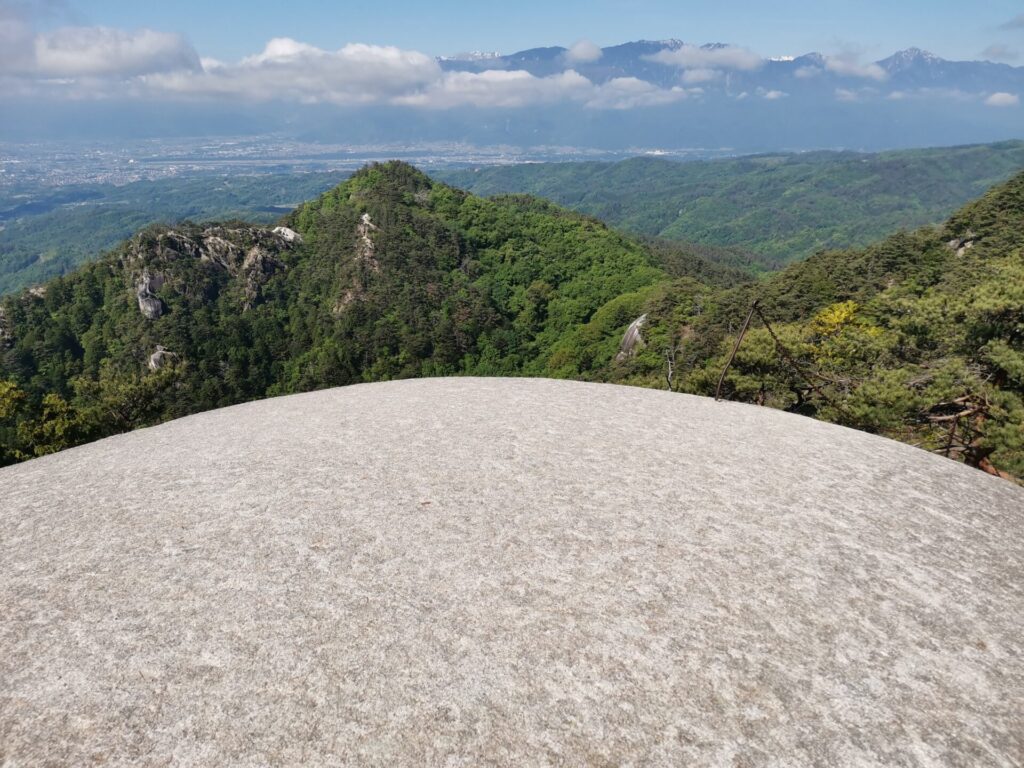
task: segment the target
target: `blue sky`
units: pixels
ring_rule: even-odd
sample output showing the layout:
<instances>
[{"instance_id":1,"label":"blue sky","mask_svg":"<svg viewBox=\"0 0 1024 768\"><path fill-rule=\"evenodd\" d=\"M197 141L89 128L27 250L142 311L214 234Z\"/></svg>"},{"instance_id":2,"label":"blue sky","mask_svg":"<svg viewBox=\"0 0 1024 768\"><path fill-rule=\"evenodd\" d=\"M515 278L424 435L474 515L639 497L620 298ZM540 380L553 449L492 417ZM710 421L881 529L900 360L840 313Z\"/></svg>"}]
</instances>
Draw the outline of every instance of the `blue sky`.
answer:
<instances>
[{"instance_id":1,"label":"blue sky","mask_svg":"<svg viewBox=\"0 0 1024 768\"><path fill-rule=\"evenodd\" d=\"M506 53L541 45L569 45L582 38L604 45L636 39L680 38L693 43L720 41L748 47L766 56L858 49L868 58L881 58L898 49L917 45L947 58L972 59L999 45L1009 57L1016 53L1024 65L1024 25L1004 29L1008 20L1024 15L1024 3L1017 0L815 0L720 0L716 2L677 0L517 0L503 3L459 0L377 0L373 2L331 2L324 0L170 0L163 2L137 0L41 0L40 5L64 6L38 20L41 28L78 24L131 28L146 27L183 34L202 55L231 61L260 50L271 37L287 36L330 50L351 42L393 45L438 56L478 48Z\"/></svg>"}]
</instances>

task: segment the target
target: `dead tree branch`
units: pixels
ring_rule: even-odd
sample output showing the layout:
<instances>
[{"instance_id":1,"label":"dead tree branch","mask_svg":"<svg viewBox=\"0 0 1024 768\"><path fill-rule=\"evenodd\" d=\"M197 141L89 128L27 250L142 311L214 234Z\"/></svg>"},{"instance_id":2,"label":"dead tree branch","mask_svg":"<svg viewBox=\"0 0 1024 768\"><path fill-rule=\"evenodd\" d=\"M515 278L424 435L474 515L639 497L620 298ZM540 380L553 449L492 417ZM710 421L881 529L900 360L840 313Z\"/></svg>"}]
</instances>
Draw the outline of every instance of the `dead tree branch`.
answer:
<instances>
[{"instance_id":1,"label":"dead tree branch","mask_svg":"<svg viewBox=\"0 0 1024 768\"><path fill-rule=\"evenodd\" d=\"M715 400L717 401L721 399L721 392L728 372L732 365L739 350L741 344L748 330L754 315L758 310L760 299L754 301L738 336L731 354L722 372L716 389Z\"/></svg>"}]
</instances>

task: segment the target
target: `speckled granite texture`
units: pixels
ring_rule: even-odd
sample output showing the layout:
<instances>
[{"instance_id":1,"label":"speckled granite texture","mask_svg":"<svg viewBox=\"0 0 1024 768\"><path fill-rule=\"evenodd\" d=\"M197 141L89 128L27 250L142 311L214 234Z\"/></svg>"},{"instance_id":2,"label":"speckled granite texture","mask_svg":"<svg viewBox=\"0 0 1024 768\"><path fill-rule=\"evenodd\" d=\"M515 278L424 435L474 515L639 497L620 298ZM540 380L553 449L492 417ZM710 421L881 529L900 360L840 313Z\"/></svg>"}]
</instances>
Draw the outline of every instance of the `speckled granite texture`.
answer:
<instances>
[{"instance_id":1,"label":"speckled granite texture","mask_svg":"<svg viewBox=\"0 0 1024 768\"><path fill-rule=\"evenodd\" d=\"M366 385L256 403L207 413L0 471L0 765L676 766L1019 766L1024 756L1024 489L910 447L775 411L639 389L538 380L452 379Z\"/></svg>"}]
</instances>

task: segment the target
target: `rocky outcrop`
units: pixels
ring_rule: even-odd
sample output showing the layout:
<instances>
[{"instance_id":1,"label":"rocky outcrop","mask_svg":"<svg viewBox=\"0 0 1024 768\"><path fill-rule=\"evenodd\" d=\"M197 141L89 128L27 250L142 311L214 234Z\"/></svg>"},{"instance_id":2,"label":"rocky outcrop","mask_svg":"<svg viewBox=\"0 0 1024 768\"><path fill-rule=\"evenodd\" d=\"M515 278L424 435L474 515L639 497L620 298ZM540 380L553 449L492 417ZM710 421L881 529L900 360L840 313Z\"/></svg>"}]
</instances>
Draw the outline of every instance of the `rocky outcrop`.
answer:
<instances>
[{"instance_id":1,"label":"rocky outcrop","mask_svg":"<svg viewBox=\"0 0 1024 768\"><path fill-rule=\"evenodd\" d=\"M285 263L278 257L281 253L302 243L302 236L288 228L236 227L214 226L191 231L169 230L159 233L144 233L130 243L124 263L131 270L140 311L148 319L158 319L167 309L155 293L166 284L175 287L176 266L183 260L198 261L226 274L238 281L244 311L258 303L262 287L272 275L286 268Z\"/></svg>"},{"instance_id":2,"label":"rocky outcrop","mask_svg":"<svg viewBox=\"0 0 1024 768\"><path fill-rule=\"evenodd\" d=\"M13 339L8 326L5 312L3 307L0 305L0 349L8 346Z\"/></svg>"},{"instance_id":3,"label":"rocky outcrop","mask_svg":"<svg viewBox=\"0 0 1024 768\"><path fill-rule=\"evenodd\" d=\"M615 361L622 362L632 358L642 349L647 346L641 334L641 330L647 321L649 315L645 314L635 320L628 328L620 344L620 348Z\"/></svg>"},{"instance_id":4,"label":"rocky outcrop","mask_svg":"<svg viewBox=\"0 0 1024 768\"><path fill-rule=\"evenodd\" d=\"M376 247L371 237L372 232L379 230L377 226L373 224L372 219L369 213L363 213L357 228L358 243L357 250L357 256L361 262L370 268L373 272L379 272L381 268L380 264L376 258Z\"/></svg>"},{"instance_id":5,"label":"rocky outcrop","mask_svg":"<svg viewBox=\"0 0 1024 768\"><path fill-rule=\"evenodd\" d=\"M246 252L240 271L239 276L244 280L243 291L245 298L243 309L247 310L253 307L259 299L262 287L272 275L281 270L285 269L285 265L263 246L257 245Z\"/></svg>"},{"instance_id":6,"label":"rocky outcrop","mask_svg":"<svg viewBox=\"0 0 1024 768\"><path fill-rule=\"evenodd\" d=\"M365 289L364 282L359 272L365 270L374 273L380 273L381 265L376 256L376 246L371 235L379 229L372 221L370 213L363 213L356 228L357 241L356 248L356 263L362 268L353 277L351 287L345 289L333 309L335 315L340 314L363 294Z\"/></svg>"},{"instance_id":7,"label":"rocky outcrop","mask_svg":"<svg viewBox=\"0 0 1024 768\"><path fill-rule=\"evenodd\" d=\"M965 255L966 251L974 247L977 236L973 231L969 231L962 237L954 238L947 243L947 247L957 252L957 256L961 257Z\"/></svg>"},{"instance_id":8,"label":"rocky outcrop","mask_svg":"<svg viewBox=\"0 0 1024 768\"><path fill-rule=\"evenodd\" d=\"M155 320L161 317L164 311L164 305L161 299L154 294L164 285L164 278L160 275L151 275L148 269L144 269L140 280L136 285L136 296L139 310L147 320Z\"/></svg>"},{"instance_id":9,"label":"rocky outcrop","mask_svg":"<svg viewBox=\"0 0 1024 768\"><path fill-rule=\"evenodd\" d=\"M178 358L178 355L168 350L161 345L157 345L156 349L153 354L149 356L148 366L151 371L159 371L167 364Z\"/></svg>"},{"instance_id":10,"label":"rocky outcrop","mask_svg":"<svg viewBox=\"0 0 1024 768\"><path fill-rule=\"evenodd\" d=\"M1019 766L1024 749L1024 490L910 446L772 409L629 387L531 379L436 378L362 385L255 402L189 417L0 470L0 751L8 766L169 765L505 765L764 766Z\"/></svg>"},{"instance_id":11,"label":"rocky outcrop","mask_svg":"<svg viewBox=\"0 0 1024 768\"><path fill-rule=\"evenodd\" d=\"M273 229L273 233L277 235L290 244L303 244L303 237L298 233L291 229L286 227L277 227Z\"/></svg>"}]
</instances>

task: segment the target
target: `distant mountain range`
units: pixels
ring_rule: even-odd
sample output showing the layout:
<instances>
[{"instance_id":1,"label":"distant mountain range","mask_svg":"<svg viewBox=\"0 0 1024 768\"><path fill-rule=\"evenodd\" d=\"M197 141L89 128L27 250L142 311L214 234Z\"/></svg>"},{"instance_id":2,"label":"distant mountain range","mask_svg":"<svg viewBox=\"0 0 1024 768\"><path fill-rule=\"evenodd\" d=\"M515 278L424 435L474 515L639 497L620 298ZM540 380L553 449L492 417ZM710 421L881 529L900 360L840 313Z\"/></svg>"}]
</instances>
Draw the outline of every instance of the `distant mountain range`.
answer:
<instances>
[{"instance_id":1,"label":"distant mountain range","mask_svg":"<svg viewBox=\"0 0 1024 768\"><path fill-rule=\"evenodd\" d=\"M706 89L721 89L735 92L784 89L787 94L872 85L876 90L887 95L922 89L940 89L971 93L1018 92L1024 89L1024 68L986 61L950 61L918 48L908 48L876 62L860 64L847 57L831 57L815 52L798 56L762 59L741 48L720 43L693 46L676 39L656 41L637 41L602 49L589 60L574 58L572 49L561 47L536 48L507 55L476 53L438 59L444 69L452 71L524 70L537 77L551 76L570 68L600 85L618 78L635 78L664 88L699 83Z\"/></svg>"},{"instance_id":2,"label":"distant mountain range","mask_svg":"<svg viewBox=\"0 0 1024 768\"><path fill-rule=\"evenodd\" d=\"M631 42L602 49L592 44L530 49L507 55L478 52L436 59L436 73L424 75L424 83L392 100L368 93L365 101L339 102L294 99L282 102L153 99L126 103L110 100L13 103L0 116L0 139L29 140L81 137L282 134L306 140L355 143L455 141L471 144L592 148L605 150L710 148L749 152L818 149L874 150L992 142L1024 137L1024 68L985 61L949 61L914 47L877 61L865 61L852 54L807 54L766 59L747 49L721 43L694 45L675 40ZM311 75L299 67L294 76Z\"/></svg>"}]
</instances>

